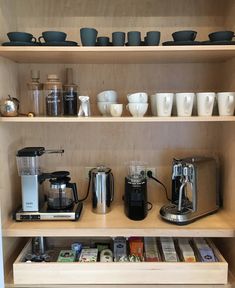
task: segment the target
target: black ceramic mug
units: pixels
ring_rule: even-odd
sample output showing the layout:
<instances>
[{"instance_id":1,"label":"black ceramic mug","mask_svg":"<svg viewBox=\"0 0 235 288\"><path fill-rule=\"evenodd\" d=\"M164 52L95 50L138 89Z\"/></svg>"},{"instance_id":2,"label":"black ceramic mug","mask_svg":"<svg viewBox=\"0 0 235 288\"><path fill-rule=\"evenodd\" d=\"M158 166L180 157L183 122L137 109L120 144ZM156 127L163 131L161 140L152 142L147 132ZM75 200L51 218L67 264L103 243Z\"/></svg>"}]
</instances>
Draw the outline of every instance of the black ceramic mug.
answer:
<instances>
[{"instance_id":1,"label":"black ceramic mug","mask_svg":"<svg viewBox=\"0 0 235 288\"><path fill-rule=\"evenodd\" d=\"M145 44L148 46L158 46L160 42L160 35L161 35L159 31L151 31L147 32L145 40Z\"/></svg>"},{"instance_id":2,"label":"black ceramic mug","mask_svg":"<svg viewBox=\"0 0 235 288\"><path fill-rule=\"evenodd\" d=\"M234 32L232 31L216 31L218 32L214 32L210 34L209 33L209 37L210 41L214 42L215 41L232 41L232 40L235 36Z\"/></svg>"},{"instance_id":3,"label":"black ceramic mug","mask_svg":"<svg viewBox=\"0 0 235 288\"><path fill-rule=\"evenodd\" d=\"M10 41L13 42L34 42L34 44L37 40L32 34L24 32L11 32L7 33L7 35Z\"/></svg>"},{"instance_id":4,"label":"black ceramic mug","mask_svg":"<svg viewBox=\"0 0 235 288\"><path fill-rule=\"evenodd\" d=\"M188 30L184 30L182 31L177 31L172 34L172 36L175 42L176 41L194 41L196 37L197 33L196 31Z\"/></svg>"},{"instance_id":5,"label":"black ceramic mug","mask_svg":"<svg viewBox=\"0 0 235 288\"><path fill-rule=\"evenodd\" d=\"M42 38L46 42L65 42L67 35L66 33L59 31L44 31L46 32L42 32L42 37L41 35L38 39L40 43Z\"/></svg>"},{"instance_id":6,"label":"black ceramic mug","mask_svg":"<svg viewBox=\"0 0 235 288\"><path fill-rule=\"evenodd\" d=\"M125 32L121 32L117 31L118 32L113 32L112 35L112 42L113 46L124 46L125 44Z\"/></svg>"},{"instance_id":7,"label":"black ceramic mug","mask_svg":"<svg viewBox=\"0 0 235 288\"><path fill-rule=\"evenodd\" d=\"M92 28L82 28L80 29L80 33L81 41L83 46L95 46L96 44L96 40L98 32L96 29Z\"/></svg>"},{"instance_id":8,"label":"black ceramic mug","mask_svg":"<svg viewBox=\"0 0 235 288\"><path fill-rule=\"evenodd\" d=\"M110 37L100 36L102 37L98 37L97 40L97 46L109 46L110 43L109 38Z\"/></svg>"},{"instance_id":9,"label":"black ceramic mug","mask_svg":"<svg viewBox=\"0 0 235 288\"><path fill-rule=\"evenodd\" d=\"M128 42L128 46L140 46L141 44L141 33L138 31L131 31L127 33Z\"/></svg>"}]
</instances>

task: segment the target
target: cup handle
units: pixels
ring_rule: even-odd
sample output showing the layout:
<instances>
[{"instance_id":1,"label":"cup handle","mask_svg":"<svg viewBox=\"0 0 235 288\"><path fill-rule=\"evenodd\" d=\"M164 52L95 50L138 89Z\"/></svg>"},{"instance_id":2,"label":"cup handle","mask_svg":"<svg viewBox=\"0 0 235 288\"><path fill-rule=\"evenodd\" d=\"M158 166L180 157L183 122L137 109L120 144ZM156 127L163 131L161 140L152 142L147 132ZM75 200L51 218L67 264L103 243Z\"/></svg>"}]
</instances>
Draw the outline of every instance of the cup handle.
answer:
<instances>
[{"instance_id":1,"label":"cup handle","mask_svg":"<svg viewBox=\"0 0 235 288\"><path fill-rule=\"evenodd\" d=\"M36 43L37 41L38 40L34 37L33 36L31 42Z\"/></svg>"},{"instance_id":2,"label":"cup handle","mask_svg":"<svg viewBox=\"0 0 235 288\"><path fill-rule=\"evenodd\" d=\"M185 96L184 100L186 113L189 113L190 106L191 102L191 98L188 94L187 96Z\"/></svg>"},{"instance_id":3,"label":"cup handle","mask_svg":"<svg viewBox=\"0 0 235 288\"><path fill-rule=\"evenodd\" d=\"M230 95L229 95L227 99L227 112L230 113L230 109L231 107L234 103L234 96Z\"/></svg>"},{"instance_id":4,"label":"cup handle","mask_svg":"<svg viewBox=\"0 0 235 288\"><path fill-rule=\"evenodd\" d=\"M207 96L206 101L207 114L208 112L209 114L209 111L211 107L211 106L213 103L213 96L209 95L211 96Z\"/></svg>"},{"instance_id":5,"label":"cup handle","mask_svg":"<svg viewBox=\"0 0 235 288\"><path fill-rule=\"evenodd\" d=\"M44 42L41 42L41 39L43 39L43 36L40 36L38 39L39 42L42 43Z\"/></svg>"},{"instance_id":6,"label":"cup handle","mask_svg":"<svg viewBox=\"0 0 235 288\"><path fill-rule=\"evenodd\" d=\"M170 106L170 97L168 96L167 95L164 99L164 112L167 113Z\"/></svg>"},{"instance_id":7,"label":"cup handle","mask_svg":"<svg viewBox=\"0 0 235 288\"><path fill-rule=\"evenodd\" d=\"M195 39L197 34L196 30L193 34L193 42Z\"/></svg>"},{"instance_id":8,"label":"cup handle","mask_svg":"<svg viewBox=\"0 0 235 288\"><path fill-rule=\"evenodd\" d=\"M127 104L126 107L126 109L130 112L129 108L129 104Z\"/></svg>"}]
</instances>

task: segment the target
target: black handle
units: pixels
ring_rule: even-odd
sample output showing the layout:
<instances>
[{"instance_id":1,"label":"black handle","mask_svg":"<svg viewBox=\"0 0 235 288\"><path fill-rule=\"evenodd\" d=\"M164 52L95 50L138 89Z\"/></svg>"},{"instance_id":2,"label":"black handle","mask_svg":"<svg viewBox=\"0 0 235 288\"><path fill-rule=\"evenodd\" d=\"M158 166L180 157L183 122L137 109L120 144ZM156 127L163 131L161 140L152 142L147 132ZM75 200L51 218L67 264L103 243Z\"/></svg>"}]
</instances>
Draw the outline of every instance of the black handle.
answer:
<instances>
[{"instance_id":1,"label":"black handle","mask_svg":"<svg viewBox=\"0 0 235 288\"><path fill-rule=\"evenodd\" d=\"M111 174L111 193L110 202L113 202L114 198L114 178L113 173L109 173Z\"/></svg>"},{"instance_id":2,"label":"black handle","mask_svg":"<svg viewBox=\"0 0 235 288\"><path fill-rule=\"evenodd\" d=\"M77 188L76 183L66 183L66 187L69 188L71 188L72 189L75 203L78 203L78 199Z\"/></svg>"}]
</instances>

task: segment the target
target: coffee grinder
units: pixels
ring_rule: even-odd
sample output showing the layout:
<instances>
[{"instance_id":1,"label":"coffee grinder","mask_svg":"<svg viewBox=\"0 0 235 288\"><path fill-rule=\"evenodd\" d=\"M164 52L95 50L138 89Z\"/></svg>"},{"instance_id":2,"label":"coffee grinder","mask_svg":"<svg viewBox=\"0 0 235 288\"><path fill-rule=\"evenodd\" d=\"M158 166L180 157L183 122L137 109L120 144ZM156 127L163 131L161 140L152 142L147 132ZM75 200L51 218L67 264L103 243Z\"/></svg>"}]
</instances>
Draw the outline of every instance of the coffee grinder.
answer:
<instances>
[{"instance_id":1,"label":"coffee grinder","mask_svg":"<svg viewBox=\"0 0 235 288\"><path fill-rule=\"evenodd\" d=\"M124 200L124 209L126 216L132 220L143 220L147 215L148 210L147 191L147 184L146 169L145 165L139 162L133 161L129 166L129 172L127 177L125 177L125 193L123 198Z\"/></svg>"},{"instance_id":2,"label":"coffee grinder","mask_svg":"<svg viewBox=\"0 0 235 288\"><path fill-rule=\"evenodd\" d=\"M62 154L65 150L47 150L43 147L25 147L17 152L16 156L18 173L21 179L22 207L15 212L14 217L16 221L25 221L48 220L76 220L79 218L82 208L82 203L79 203L77 195L74 196L74 205L66 206L61 209L51 209L51 205L48 205L50 199L50 196L48 202L42 190L42 183L47 179L51 179L51 190L56 191L57 187L61 195L70 195L64 190L75 183L69 183L70 178L68 178L69 172L65 171L66 173L51 173L43 173L41 169L40 162L41 156L45 154L58 153ZM63 196L61 200L72 198ZM72 191L76 191L74 187ZM50 192L49 196L53 194Z\"/></svg>"}]
</instances>

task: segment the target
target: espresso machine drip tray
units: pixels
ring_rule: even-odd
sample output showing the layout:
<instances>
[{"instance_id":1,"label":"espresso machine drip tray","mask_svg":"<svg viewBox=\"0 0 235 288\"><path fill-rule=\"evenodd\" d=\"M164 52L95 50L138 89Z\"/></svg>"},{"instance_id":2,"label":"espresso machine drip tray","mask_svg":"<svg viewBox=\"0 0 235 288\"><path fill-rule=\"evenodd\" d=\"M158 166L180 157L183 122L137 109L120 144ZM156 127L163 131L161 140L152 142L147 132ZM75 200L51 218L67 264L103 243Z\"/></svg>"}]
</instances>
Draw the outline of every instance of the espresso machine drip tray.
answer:
<instances>
[{"instance_id":1,"label":"espresso machine drip tray","mask_svg":"<svg viewBox=\"0 0 235 288\"><path fill-rule=\"evenodd\" d=\"M181 208L181 211L178 211L178 205L171 203L172 204L168 204L162 207L159 212L162 218L167 221L177 225L184 225L189 224L202 217L206 215L209 215L215 213L218 209L218 208L212 211L204 212L206 213L201 214L196 211L194 212L191 208L190 206Z\"/></svg>"},{"instance_id":2,"label":"espresso machine drip tray","mask_svg":"<svg viewBox=\"0 0 235 288\"><path fill-rule=\"evenodd\" d=\"M14 220L21 222L28 221L52 221L63 220L67 221L68 220L73 221L77 221L80 217L83 206L83 204L81 203L75 204L74 207L69 210L52 210L47 208L47 204L45 202L45 204L41 210L37 212L24 212L21 208L16 211L13 216Z\"/></svg>"}]
</instances>

